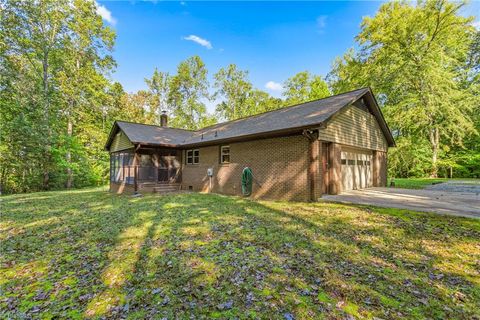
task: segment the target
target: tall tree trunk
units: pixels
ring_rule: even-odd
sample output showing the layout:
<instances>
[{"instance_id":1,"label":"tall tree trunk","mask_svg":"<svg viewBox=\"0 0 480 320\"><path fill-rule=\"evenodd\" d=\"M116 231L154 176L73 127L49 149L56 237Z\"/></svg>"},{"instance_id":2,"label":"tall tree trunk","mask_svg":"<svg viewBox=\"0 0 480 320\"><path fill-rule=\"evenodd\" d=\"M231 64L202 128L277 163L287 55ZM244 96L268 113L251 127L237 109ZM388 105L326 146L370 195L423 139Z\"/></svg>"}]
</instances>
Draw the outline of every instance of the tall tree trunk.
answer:
<instances>
[{"instance_id":1,"label":"tall tree trunk","mask_svg":"<svg viewBox=\"0 0 480 320\"><path fill-rule=\"evenodd\" d=\"M22 171L22 192L25 193L27 192L26 181L26 168L24 167Z\"/></svg>"},{"instance_id":2,"label":"tall tree trunk","mask_svg":"<svg viewBox=\"0 0 480 320\"><path fill-rule=\"evenodd\" d=\"M439 135L440 137L439 129L438 127L434 127L430 132L430 141L432 149L432 169L430 177L433 178L437 178L438 176L438 170L437 163L438 159L439 143Z\"/></svg>"},{"instance_id":3,"label":"tall tree trunk","mask_svg":"<svg viewBox=\"0 0 480 320\"><path fill-rule=\"evenodd\" d=\"M7 170L4 165L4 167L2 169L0 176L0 194L1 196L5 187L5 183L7 175Z\"/></svg>"},{"instance_id":4,"label":"tall tree trunk","mask_svg":"<svg viewBox=\"0 0 480 320\"><path fill-rule=\"evenodd\" d=\"M45 147L43 163L43 188L48 191L49 185L49 173L50 151L50 147L51 134L50 130L49 117L49 96L48 89L49 91L48 82L48 51L44 49L44 54L42 62L43 70L43 79L44 101L44 121L46 128Z\"/></svg>"},{"instance_id":5,"label":"tall tree trunk","mask_svg":"<svg viewBox=\"0 0 480 320\"><path fill-rule=\"evenodd\" d=\"M68 146L66 155L67 169L67 175L66 188L68 189L72 188L73 184L73 172L71 166L72 162L71 155L71 144L73 136L73 123L72 114L75 109L76 105L76 97L72 97L70 101L70 106L67 110L67 126ZM76 78L78 79L80 68L80 61L77 56L75 67L76 74ZM103 116L103 106L102 108L102 118Z\"/></svg>"},{"instance_id":6,"label":"tall tree trunk","mask_svg":"<svg viewBox=\"0 0 480 320\"><path fill-rule=\"evenodd\" d=\"M66 152L67 171L67 175L66 188L68 189L72 188L73 184L73 173L71 167L71 162L72 164L71 158L71 154L70 145L73 134L73 125L70 113L70 111L68 115L67 126L68 145L67 154Z\"/></svg>"}]
</instances>

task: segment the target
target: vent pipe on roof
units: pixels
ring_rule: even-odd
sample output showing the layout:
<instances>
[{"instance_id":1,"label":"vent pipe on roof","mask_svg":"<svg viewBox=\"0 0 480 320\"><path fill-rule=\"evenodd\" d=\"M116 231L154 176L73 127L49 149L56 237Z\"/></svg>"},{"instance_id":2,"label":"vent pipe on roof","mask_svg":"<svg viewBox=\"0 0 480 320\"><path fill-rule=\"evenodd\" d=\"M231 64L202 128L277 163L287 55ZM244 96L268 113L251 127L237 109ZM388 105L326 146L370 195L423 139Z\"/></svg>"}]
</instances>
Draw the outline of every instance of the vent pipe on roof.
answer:
<instances>
[{"instance_id":1,"label":"vent pipe on roof","mask_svg":"<svg viewBox=\"0 0 480 320\"><path fill-rule=\"evenodd\" d=\"M160 126L163 127L167 127L168 125L168 117L166 113L166 111L162 111L161 115L160 116Z\"/></svg>"}]
</instances>

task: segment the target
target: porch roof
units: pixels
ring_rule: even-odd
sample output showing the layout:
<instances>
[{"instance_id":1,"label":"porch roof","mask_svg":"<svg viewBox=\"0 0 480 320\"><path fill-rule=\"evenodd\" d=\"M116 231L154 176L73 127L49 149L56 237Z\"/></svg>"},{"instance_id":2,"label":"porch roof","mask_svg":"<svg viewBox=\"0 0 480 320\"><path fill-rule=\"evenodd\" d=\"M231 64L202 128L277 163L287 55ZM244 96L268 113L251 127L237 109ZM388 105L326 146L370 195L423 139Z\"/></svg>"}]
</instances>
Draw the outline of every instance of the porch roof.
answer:
<instances>
[{"instance_id":1,"label":"porch roof","mask_svg":"<svg viewBox=\"0 0 480 320\"><path fill-rule=\"evenodd\" d=\"M115 121L116 125L124 132L133 144L139 144L171 146L177 146L183 143L186 139L192 135L192 131L182 129L141 124L123 121Z\"/></svg>"}]
</instances>

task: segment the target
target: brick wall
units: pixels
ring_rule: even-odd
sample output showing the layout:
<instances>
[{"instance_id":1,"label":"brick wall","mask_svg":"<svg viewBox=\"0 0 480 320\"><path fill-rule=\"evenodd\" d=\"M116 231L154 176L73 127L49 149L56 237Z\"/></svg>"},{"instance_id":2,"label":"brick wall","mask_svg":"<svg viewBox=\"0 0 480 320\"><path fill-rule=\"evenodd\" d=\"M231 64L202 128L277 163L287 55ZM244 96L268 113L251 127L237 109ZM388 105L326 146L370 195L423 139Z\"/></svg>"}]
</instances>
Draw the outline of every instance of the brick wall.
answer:
<instances>
[{"instance_id":1,"label":"brick wall","mask_svg":"<svg viewBox=\"0 0 480 320\"><path fill-rule=\"evenodd\" d=\"M267 139L244 142L230 143L230 164L219 164L219 145L199 148L200 154L199 165L189 165L183 164L182 177L182 189L188 189L191 185L194 191L212 192L233 195L241 195L241 176L243 168L248 166L253 170L254 179L252 197L257 198L305 201L310 200L309 160L309 140L302 135ZM211 180L207 175L207 168L213 168L214 174ZM318 149L318 143L313 145Z\"/></svg>"}]
</instances>

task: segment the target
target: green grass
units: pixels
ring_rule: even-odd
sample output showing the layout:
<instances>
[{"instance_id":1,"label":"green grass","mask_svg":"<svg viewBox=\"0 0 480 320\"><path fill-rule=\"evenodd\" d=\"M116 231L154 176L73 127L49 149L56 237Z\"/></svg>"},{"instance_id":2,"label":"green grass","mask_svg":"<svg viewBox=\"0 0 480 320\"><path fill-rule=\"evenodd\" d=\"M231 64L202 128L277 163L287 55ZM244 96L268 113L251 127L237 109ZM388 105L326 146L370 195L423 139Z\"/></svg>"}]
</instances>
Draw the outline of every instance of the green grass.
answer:
<instances>
[{"instance_id":1,"label":"green grass","mask_svg":"<svg viewBox=\"0 0 480 320\"><path fill-rule=\"evenodd\" d=\"M196 318L283 319L291 315L298 319L342 319L346 317L396 319L410 318L449 319L470 319L480 316L480 221L469 219L391 209L321 203L254 202L240 198L206 194L150 195L140 198L113 195L99 189L86 189L69 192L54 192L7 196L2 197L0 235L2 250L0 269L0 318L125 318L129 319L164 318Z\"/></svg>"},{"instance_id":2,"label":"green grass","mask_svg":"<svg viewBox=\"0 0 480 320\"><path fill-rule=\"evenodd\" d=\"M427 186L448 181L450 179L442 178L396 178L394 179L396 188L417 189L423 189ZM390 186L391 179L390 178L387 185Z\"/></svg>"}]
</instances>

